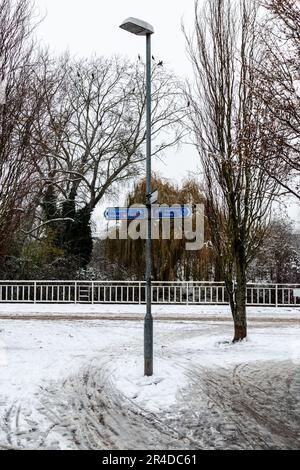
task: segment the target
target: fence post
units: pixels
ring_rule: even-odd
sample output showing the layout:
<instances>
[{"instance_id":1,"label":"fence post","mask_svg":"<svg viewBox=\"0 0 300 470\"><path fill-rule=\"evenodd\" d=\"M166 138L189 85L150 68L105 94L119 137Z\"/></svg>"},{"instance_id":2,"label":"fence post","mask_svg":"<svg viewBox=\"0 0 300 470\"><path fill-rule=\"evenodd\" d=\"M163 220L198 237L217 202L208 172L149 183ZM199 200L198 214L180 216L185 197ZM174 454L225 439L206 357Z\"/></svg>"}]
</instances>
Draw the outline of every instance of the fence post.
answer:
<instances>
[{"instance_id":1,"label":"fence post","mask_svg":"<svg viewBox=\"0 0 300 470\"><path fill-rule=\"evenodd\" d=\"M275 298L276 308L278 308L278 284L276 284L275 293Z\"/></svg>"},{"instance_id":2,"label":"fence post","mask_svg":"<svg viewBox=\"0 0 300 470\"><path fill-rule=\"evenodd\" d=\"M139 302L139 306L141 303L141 281L139 281L139 296L138 294Z\"/></svg>"},{"instance_id":3,"label":"fence post","mask_svg":"<svg viewBox=\"0 0 300 470\"><path fill-rule=\"evenodd\" d=\"M189 303L189 283L187 280L186 287L186 304L188 307Z\"/></svg>"},{"instance_id":4,"label":"fence post","mask_svg":"<svg viewBox=\"0 0 300 470\"><path fill-rule=\"evenodd\" d=\"M94 281L92 281L92 304L94 304Z\"/></svg>"},{"instance_id":5,"label":"fence post","mask_svg":"<svg viewBox=\"0 0 300 470\"><path fill-rule=\"evenodd\" d=\"M37 289L37 283L38 282L34 281L34 305L36 303L36 299Z\"/></svg>"},{"instance_id":6,"label":"fence post","mask_svg":"<svg viewBox=\"0 0 300 470\"><path fill-rule=\"evenodd\" d=\"M77 304L77 281L75 281L75 285L74 298L74 303Z\"/></svg>"}]
</instances>

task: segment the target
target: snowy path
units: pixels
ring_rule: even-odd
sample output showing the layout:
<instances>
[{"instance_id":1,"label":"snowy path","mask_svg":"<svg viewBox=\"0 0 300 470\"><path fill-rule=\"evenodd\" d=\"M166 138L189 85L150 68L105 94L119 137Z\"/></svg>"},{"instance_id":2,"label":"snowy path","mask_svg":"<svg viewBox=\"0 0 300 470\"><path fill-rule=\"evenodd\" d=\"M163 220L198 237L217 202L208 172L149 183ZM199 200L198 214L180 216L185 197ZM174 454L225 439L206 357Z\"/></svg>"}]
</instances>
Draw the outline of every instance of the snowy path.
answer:
<instances>
[{"instance_id":1,"label":"snowy path","mask_svg":"<svg viewBox=\"0 0 300 470\"><path fill-rule=\"evenodd\" d=\"M146 305L128 304L42 304L0 303L0 319L32 319L36 318L43 319L65 319L70 318L83 320L86 319L109 319L122 320L130 319L134 320L143 319L145 312ZM166 305L154 304L152 307L154 318L159 319L183 319L190 321L191 319L205 321L209 319L213 321L220 320L226 321L231 320L230 306L224 305ZM296 307L283 307L279 308L271 307L248 307L247 311L249 320L255 321L272 319L272 321L291 320L298 320L300 323L300 306Z\"/></svg>"},{"instance_id":2,"label":"snowy path","mask_svg":"<svg viewBox=\"0 0 300 470\"><path fill-rule=\"evenodd\" d=\"M34 321L0 320L0 448L11 448L140 449L253 448L300 448L300 327L276 324L272 326L252 325L249 342L232 346L223 342L231 337L232 327L230 323L157 322L155 326L156 349L155 374L152 380L142 377L142 340L143 328L141 322L69 321Z\"/></svg>"}]
</instances>

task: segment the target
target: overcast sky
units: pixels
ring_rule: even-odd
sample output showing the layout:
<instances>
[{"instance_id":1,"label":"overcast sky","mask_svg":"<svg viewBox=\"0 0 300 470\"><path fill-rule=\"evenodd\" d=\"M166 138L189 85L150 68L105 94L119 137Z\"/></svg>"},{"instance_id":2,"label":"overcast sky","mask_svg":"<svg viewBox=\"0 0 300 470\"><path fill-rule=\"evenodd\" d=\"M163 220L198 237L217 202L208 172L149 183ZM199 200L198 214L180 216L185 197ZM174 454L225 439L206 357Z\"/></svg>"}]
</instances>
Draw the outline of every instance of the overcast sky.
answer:
<instances>
[{"instance_id":1,"label":"overcast sky","mask_svg":"<svg viewBox=\"0 0 300 470\"><path fill-rule=\"evenodd\" d=\"M114 54L126 55L131 59L137 59L138 54L143 55L145 51L145 39L122 31L119 26L124 19L130 16L138 17L154 25L155 33L152 37L152 50L155 58L163 60L166 66L173 69L175 73L183 77L191 76L191 66L187 58L184 39L181 29L182 21L188 28L192 29L194 0L35 0L40 15L47 15L37 30L38 39L43 43L50 46L53 51L59 53L68 49L72 55L85 56L95 54L108 56ZM153 161L153 168L163 176L179 182L192 171L196 171L199 166L197 154L191 146L183 145L179 151L170 149L163 162ZM300 217L299 208L295 205L290 211L299 221Z\"/></svg>"}]
</instances>

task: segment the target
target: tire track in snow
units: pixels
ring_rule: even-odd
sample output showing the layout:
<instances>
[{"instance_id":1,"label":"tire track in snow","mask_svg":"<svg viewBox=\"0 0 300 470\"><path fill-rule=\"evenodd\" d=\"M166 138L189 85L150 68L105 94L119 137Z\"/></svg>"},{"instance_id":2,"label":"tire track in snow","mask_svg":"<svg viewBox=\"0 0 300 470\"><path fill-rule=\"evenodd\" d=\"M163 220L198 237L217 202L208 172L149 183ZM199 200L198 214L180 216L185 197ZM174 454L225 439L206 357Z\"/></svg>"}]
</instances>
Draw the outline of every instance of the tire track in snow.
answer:
<instances>
[{"instance_id":1,"label":"tire track in snow","mask_svg":"<svg viewBox=\"0 0 300 470\"><path fill-rule=\"evenodd\" d=\"M185 421L194 427L196 436L202 433L207 447L232 449L286 449L300 449L300 406L299 367L290 363L259 363L257 364L243 364L234 368L219 369L212 369L196 366L188 367L193 385L190 392L186 392L184 397L185 407L182 411ZM289 393L288 381L294 381L293 394ZM200 409L198 425L194 418L196 408ZM273 382L277 380L275 388ZM272 382L273 386L268 385ZM179 425L183 425L182 421Z\"/></svg>"}]
</instances>

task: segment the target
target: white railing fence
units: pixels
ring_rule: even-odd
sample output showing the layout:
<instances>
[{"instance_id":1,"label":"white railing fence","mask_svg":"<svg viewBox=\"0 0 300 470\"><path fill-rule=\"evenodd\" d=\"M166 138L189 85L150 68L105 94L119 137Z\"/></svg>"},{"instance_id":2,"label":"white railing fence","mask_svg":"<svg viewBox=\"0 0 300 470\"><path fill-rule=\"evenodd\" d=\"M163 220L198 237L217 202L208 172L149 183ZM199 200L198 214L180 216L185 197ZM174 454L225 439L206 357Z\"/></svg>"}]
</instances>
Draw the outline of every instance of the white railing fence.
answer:
<instances>
[{"instance_id":1,"label":"white railing fence","mask_svg":"<svg viewBox=\"0 0 300 470\"><path fill-rule=\"evenodd\" d=\"M146 287L144 281L0 281L0 303L60 303L131 304L144 304L146 297ZM196 305L205 304L228 304L228 297L224 283L220 282L186 282L182 281L170 282L154 281L152 287L152 303L161 304ZM255 284L247 284L247 306L300 306L300 284Z\"/></svg>"}]
</instances>

